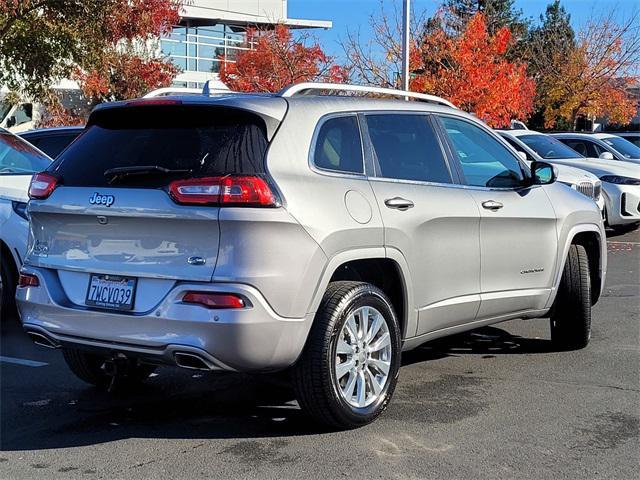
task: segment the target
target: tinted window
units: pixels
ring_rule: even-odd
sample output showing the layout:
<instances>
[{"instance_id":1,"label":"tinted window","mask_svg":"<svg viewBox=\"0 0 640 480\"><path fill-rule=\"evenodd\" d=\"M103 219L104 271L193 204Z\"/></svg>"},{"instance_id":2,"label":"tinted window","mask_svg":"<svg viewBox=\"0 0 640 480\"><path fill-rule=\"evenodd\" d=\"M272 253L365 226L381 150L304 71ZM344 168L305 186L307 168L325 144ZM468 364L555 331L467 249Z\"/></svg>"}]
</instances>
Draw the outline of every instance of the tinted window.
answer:
<instances>
[{"instance_id":1,"label":"tinted window","mask_svg":"<svg viewBox=\"0 0 640 480\"><path fill-rule=\"evenodd\" d=\"M578 158L582 158L582 156L574 150L570 148L555 138L547 135L523 135L518 138L537 153L544 159Z\"/></svg>"},{"instance_id":2,"label":"tinted window","mask_svg":"<svg viewBox=\"0 0 640 480\"><path fill-rule=\"evenodd\" d=\"M613 148L619 152L627 158L636 159L640 159L640 148L635 145L629 141L625 139L618 137L601 138L601 140L605 143Z\"/></svg>"},{"instance_id":3,"label":"tinted window","mask_svg":"<svg viewBox=\"0 0 640 480\"><path fill-rule=\"evenodd\" d=\"M23 174L30 174L44 170L50 165L51 160L25 141L14 135L7 133L0 132L0 175Z\"/></svg>"},{"instance_id":4,"label":"tinted window","mask_svg":"<svg viewBox=\"0 0 640 480\"><path fill-rule=\"evenodd\" d=\"M52 158L56 158L62 151L69 144L78 136L77 132L72 134L59 134L47 136L41 136L31 140L28 137L27 140Z\"/></svg>"},{"instance_id":5,"label":"tinted window","mask_svg":"<svg viewBox=\"0 0 640 480\"><path fill-rule=\"evenodd\" d=\"M483 129L469 122L450 117L440 117L458 155L466 181L470 185L497 188L511 188L521 185L524 179L523 173L518 159L496 139Z\"/></svg>"},{"instance_id":6,"label":"tinted window","mask_svg":"<svg viewBox=\"0 0 640 480\"><path fill-rule=\"evenodd\" d=\"M263 158L268 146L263 122L256 116L236 110L217 107L183 106L147 106L110 109L95 112L90 119L90 124L78 139L58 157L51 169L62 178L66 186L124 186L157 187L166 185L172 180L182 177L198 177L231 174L264 174ZM175 175L159 173L148 175L119 176L117 182L105 177L105 171L114 167L157 166L172 170L191 170L188 174Z\"/></svg>"},{"instance_id":7,"label":"tinted window","mask_svg":"<svg viewBox=\"0 0 640 480\"><path fill-rule=\"evenodd\" d=\"M380 176L387 178L444 183L451 183L452 179L437 138L426 116L418 115L386 114L382 115L366 115L369 134L373 145L380 170Z\"/></svg>"},{"instance_id":8,"label":"tinted window","mask_svg":"<svg viewBox=\"0 0 640 480\"><path fill-rule=\"evenodd\" d=\"M314 162L317 167L330 170L354 173L363 173L363 158L360 132L355 114L332 118L324 122L320 128L315 145L314 156Z\"/></svg>"},{"instance_id":9,"label":"tinted window","mask_svg":"<svg viewBox=\"0 0 640 480\"><path fill-rule=\"evenodd\" d=\"M625 135L623 138L628 141L639 147L640 147L640 134L638 135Z\"/></svg>"},{"instance_id":10,"label":"tinted window","mask_svg":"<svg viewBox=\"0 0 640 480\"><path fill-rule=\"evenodd\" d=\"M598 158L600 154L604 150L591 141L587 141L578 139L567 139L561 138L560 141L569 147L574 150L582 156L587 157Z\"/></svg>"},{"instance_id":11,"label":"tinted window","mask_svg":"<svg viewBox=\"0 0 640 480\"><path fill-rule=\"evenodd\" d=\"M507 136L501 135L503 139L513 147L516 151L521 152L525 154L528 161L534 161L535 159L527 152L515 141Z\"/></svg>"}]
</instances>

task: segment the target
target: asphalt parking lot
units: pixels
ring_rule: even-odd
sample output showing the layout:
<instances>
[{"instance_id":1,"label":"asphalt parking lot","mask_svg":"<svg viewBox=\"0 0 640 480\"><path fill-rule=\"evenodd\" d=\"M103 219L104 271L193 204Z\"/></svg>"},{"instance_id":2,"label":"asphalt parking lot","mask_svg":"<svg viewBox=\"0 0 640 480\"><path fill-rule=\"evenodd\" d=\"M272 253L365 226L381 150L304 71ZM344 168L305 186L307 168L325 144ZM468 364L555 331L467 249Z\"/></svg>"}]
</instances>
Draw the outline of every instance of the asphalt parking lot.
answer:
<instances>
[{"instance_id":1,"label":"asphalt parking lot","mask_svg":"<svg viewBox=\"0 0 640 480\"><path fill-rule=\"evenodd\" d=\"M161 367L141 390L126 395L102 393L75 379L66 369L60 353L32 345L13 318L2 320L0 375L0 479L35 478L259 478L383 478L488 478L606 478L625 479L640 478L640 231L609 238L609 270L604 296L593 311L593 342L583 351L558 353L550 349L548 320L512 321L426 345L404 355L399 384L390 408L376 423L356 431L332 433L316 431L299 412L287 386L277 378L206 374Z\"/></svg>"}]
</instances>

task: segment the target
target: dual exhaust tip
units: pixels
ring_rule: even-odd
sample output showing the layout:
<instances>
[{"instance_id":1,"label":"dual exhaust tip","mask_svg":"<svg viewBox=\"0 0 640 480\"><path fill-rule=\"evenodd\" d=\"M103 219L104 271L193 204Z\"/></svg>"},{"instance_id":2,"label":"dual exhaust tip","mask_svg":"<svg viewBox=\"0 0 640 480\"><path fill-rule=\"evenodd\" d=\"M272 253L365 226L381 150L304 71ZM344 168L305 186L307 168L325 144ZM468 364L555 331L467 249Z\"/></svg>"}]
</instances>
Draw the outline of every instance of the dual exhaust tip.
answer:
<instances>
[{"instance_id":1,"label":"dual exhaust tip","mask_svg":"<svg viewBox=\"0 0 640 480\"><path fill-rule=\"evenodd\" d=\"M180 367L188 369L203 370L211 371L215 369L207 361L197 354L186 352L181 352L179 351L174 353L175 364ZM51 349L61 348L59 344L44 334L34 331L26 331L27 334L35 344Z\"/></svg>"},{"instance_id":2,"label":"dual exhaust tip","mask_svg":"<svg viewBox=\"0 0 640 480\"><path fill-rule=\"evenodd\" d=\"M32 331L28 331L27 334L35 344L48 348L52 349L56 349L61 346L48 337L40 333Z\"/></svg>"}]
</instances>

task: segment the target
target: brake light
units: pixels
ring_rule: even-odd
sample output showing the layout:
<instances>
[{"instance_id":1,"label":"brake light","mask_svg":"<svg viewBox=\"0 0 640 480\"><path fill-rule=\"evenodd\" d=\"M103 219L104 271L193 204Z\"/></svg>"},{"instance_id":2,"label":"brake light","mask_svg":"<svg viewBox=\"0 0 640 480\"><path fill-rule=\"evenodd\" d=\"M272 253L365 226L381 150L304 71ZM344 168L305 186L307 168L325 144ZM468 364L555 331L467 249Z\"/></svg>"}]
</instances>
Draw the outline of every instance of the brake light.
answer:
<instances>
[{"instance_id":1,"label":"brake light","mask_svg":"<svg viewBox=\"0 0 640 480\"><path fill-rule=\"evenodd\" d=\"M181 100L162 98L139 98L141 99L136 99L128 101L124 104L127 106L137 106L160 105L181 105L182 101Z\"/></svg>"},{"instance_id":2,"label":"brake light","mask_svg":"<svg viewBox=\"0 0 640 480\"><path fill-rule=\"evenodd\" d=\"M245 307L245 303L243 299L235 294L202 292L187 292L183 298L183 302L187 303L198 304L207 308L214 309L236 309Z\"/></svg>"},{"instance_id":3,"label":"brake light","mask_svg":"<svg viewBox=\"0 0 640 480\"><path fill-rule=\"evenodd\" d=\"M272 207L277 205L276 198L265 180L256 176L226 176L224 177L210 177L180 180L176 180L169 185L169 194L176 203L186 205L209 205L232 206L253 206Z\"/></svg>"},{"instance_id":4,"label":"brake light","mask_svg":"<svg viewBox=\"0 0 640 480\"><path fill-rule=\"evenodd\" d=\"M28 194L31 199L45 199L49 197L57 185L58 179L54 176L46 172L42 172L34 175L31 180Z\"/></svg>"},{"instance_id":5,"label":"brake light","mask_svg":"<svg viewBox=\"0 0 640 480\"><path fill-rule=\"evenodd\" d=\"M37 276L32 274L20 273L18 283L18 287L22 288L31 287L39 287L39 280Z\"/></svg>"}]
</instances>

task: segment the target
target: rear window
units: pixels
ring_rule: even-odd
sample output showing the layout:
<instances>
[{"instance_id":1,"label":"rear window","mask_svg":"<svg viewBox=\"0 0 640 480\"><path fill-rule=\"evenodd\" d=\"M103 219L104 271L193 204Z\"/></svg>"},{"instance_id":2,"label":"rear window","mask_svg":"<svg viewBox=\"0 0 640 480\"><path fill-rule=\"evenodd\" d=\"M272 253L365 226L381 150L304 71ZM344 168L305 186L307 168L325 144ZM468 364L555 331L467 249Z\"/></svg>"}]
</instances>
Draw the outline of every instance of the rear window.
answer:
<instances>
[{"instance_id":1,"label":"rear window","mask_svg":"<svg viewBox=\"0 0 640 480\"><path fill-rule=\"evenodd\" d=\"M50 170L62 179L62 183L67 186L118 187L161 187L178 178L216 176L231 174L259 175L264 173L263 159L268 145L265 124L258 116L238 110L219 107L199 106L142 106L102 110L93 114L89 125L78 139L60 155ZM141 175L120 176L116 177L105 175L106 170L117 168L155 166L163 169L183 171L175 174L157 171Z\"/></svg>"}]
</instances>

